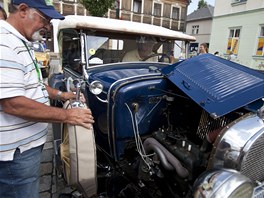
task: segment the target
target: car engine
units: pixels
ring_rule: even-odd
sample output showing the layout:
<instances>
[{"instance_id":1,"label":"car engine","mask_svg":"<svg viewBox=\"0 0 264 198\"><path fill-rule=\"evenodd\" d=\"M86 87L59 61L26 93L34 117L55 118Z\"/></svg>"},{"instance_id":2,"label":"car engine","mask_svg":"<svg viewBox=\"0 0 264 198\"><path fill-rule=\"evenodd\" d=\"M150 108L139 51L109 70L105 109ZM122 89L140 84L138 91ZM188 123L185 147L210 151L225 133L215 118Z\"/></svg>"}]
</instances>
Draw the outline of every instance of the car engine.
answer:
<instances>
[{"instance_id":1,"label":"car engine","mask_svg":"<svg viewBox=\"0 0 264 198\"><path fill-rule=\"evenodd\" d=\"M195 190L193 187L196 180L204 172L210 169L230 169L238 171L249 178L255 183L257 183L264 180L264 168L261 164L264 159L264 155L261 154L264 147L262 143L264 138L263 117L262 119L248 109L244 108L240 108L225 115L215 118L210 115L186 95L179 90L171 87L170 83L166 82L166 88L162 90L161 88L151 86L146 88L145 95L135 96L134 100L130 96L130 101L123 107L128 109L127 114L123 113L122 118L126 117L132 123L123 125L127 121L119 120L118 125L127 126L125 130L120 137L116 133L114 137L113 147L118 154L110 167L106 165L108 174L103 171L103 175L110 175L108 194L111 197L193 197ZM118 103L116 114L126 112ZM151 94L146 90L154 90L158 90L159 94ZM155 126L151 133L144 133L144 130L148 131L152 126ZM146 104L152 107L145 110ZM117 130L120 127L115 126ZM120 101L120 97L116 100ZM129 94L126 89L126 94Z\"/></svg>"}]
</instances>

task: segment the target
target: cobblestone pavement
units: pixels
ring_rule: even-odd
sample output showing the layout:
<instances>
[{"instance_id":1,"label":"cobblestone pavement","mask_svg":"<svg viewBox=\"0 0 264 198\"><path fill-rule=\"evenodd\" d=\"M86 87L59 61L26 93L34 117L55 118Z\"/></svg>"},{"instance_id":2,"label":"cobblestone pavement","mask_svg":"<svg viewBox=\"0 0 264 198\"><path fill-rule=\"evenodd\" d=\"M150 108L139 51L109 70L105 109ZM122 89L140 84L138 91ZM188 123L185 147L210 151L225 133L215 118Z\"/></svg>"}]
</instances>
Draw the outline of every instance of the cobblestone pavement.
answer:
<instances>
[{"instance_id":1,"label":"cobblestone pavement","mask_svg":"<svg viewBox=\"0 0 264 198\"><path fill-rule=\"evenodd\" d=\"M52 130L52 126L50 123L49 128L49 130L46 143L45 143L42 155L40 170L41 175L40 180L40 188L39 192L40 198L58 198L61 193L68 193L72 191L71 188L67 187L63 180L59 178L56 175L55 166L54 159L55 161L54 154L53 135Z\"/></svg>"}]
</instances>

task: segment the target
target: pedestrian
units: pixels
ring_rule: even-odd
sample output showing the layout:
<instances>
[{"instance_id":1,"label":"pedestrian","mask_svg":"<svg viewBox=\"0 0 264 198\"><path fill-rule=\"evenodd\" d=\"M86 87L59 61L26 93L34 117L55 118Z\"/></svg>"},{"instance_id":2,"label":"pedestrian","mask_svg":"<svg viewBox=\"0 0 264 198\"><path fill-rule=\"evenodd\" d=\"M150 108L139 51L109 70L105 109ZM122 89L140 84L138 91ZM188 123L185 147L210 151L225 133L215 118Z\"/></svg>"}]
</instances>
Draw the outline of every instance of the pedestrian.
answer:
<instances>
[{"instance_id":1,"label":"pedestrian","mask_svg":"<svg viewBox=\"0 0 264 198\"><path fill-rule=\"evenodd\" d=\"M40 41L46 51L47 48L46 45L46 42L43 40Z\"/></svg>"},{"instance_id":2,"label":"pedestrian","mask_svg":"<svg viewBox=\"0 0 264 198\"><path fill-rule=\"evenodd\" d=\"M58 99L64 101L75 98L75 94L71 92L62 92L52 88L44 84L40 71L35 60L31 49L34 33L40 30L51 30L50 19L64 19L64 17L57 12L49 0L12 0L9 5L10 13L6 21L1 21L0 26L0 49L1 53L0 62L0 163L0 198L35 198L39 197L39 175L40 161L42 149L45 142L48 130L48 122L65 123L84 126L89 129L94 122L90 109L71 108L73 109L64 109L48 106L49 99Z\"/></svg>"},{"instance_id":3,"label":"pedestrian","mask_svg":"<svg viewBox=\"0 0 264 198\"><path fill-rule=\"evenodd\" d=\"M201 45L200 43L199 54L199 55L208 53L208 45L206 43L202 43Z\"/></svg>"},{"instance_id":4,"label":"pedestrian","mask_svg":"<svg viewBox=\"0 0 264 198\"><path fill-rule=\"evenodd\" d=\"M228 54L227 60L234 61L235 61L236 57L232 51L230 51L229 56Z\"/></svg>"},{"instance_id":5,"label":"pedestrian","mask_svg":"<svg viewBox=\"0 0 264 198\"><path fill-rule=\"evenodd\" d=\"M7 19L7 15L3 7L0 6L0 20L6 20Z\"/></svg>"}]
</instances>

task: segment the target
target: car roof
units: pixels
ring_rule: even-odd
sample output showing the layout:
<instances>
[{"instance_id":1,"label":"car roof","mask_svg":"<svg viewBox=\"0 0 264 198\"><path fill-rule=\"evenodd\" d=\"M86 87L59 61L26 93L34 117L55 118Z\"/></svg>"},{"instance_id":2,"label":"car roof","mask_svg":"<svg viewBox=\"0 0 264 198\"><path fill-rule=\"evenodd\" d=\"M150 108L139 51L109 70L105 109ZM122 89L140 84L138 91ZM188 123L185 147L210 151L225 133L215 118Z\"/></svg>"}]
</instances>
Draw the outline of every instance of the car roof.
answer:
<instances>
[{"instance_id":1,"label":"car roof","mask_svg":"<svg viewBox=\"0 0 264 198\"><path fill-rule=\"evenodd\" d=\"M171 39L187 41L195 41L196 39L195 37L185 34L181 32L172 30L159 26L148 24L129 21L116 19L105 18L101 17L87 16L67 15L65 19L59 22L58 30L70 28L83 29L91 29L112 32L119 32L131 34L143 35L156 36L164 38Z\"/></svg>"}]
</instances>

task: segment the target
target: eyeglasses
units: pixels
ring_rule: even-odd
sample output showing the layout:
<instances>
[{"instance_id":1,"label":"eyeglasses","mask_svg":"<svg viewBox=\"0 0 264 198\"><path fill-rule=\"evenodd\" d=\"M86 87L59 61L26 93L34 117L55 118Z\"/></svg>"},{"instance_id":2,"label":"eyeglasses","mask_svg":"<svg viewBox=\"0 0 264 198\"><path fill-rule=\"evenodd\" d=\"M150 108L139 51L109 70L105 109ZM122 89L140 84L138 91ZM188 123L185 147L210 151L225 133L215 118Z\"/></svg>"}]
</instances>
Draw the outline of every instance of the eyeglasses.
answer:
<instances>
[{"instance_id":1,"label":"eyeglasses","mask_svg":"<svg viewBox=\"0 0 264 198\"><path fill-rule=\"evenodd\" d=\"M34 10L34 11L37 15L41 17L43 24L47 25L51 25L50 20L52 20L45 17L41 14L40 13L40 12L35 9Z\"/></svg>"}]
</instances>

